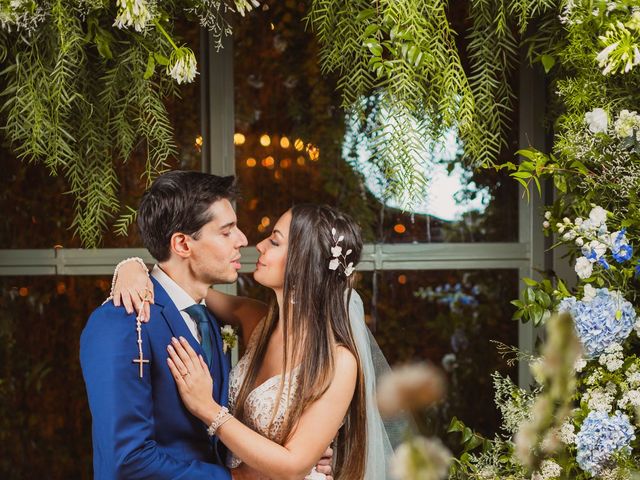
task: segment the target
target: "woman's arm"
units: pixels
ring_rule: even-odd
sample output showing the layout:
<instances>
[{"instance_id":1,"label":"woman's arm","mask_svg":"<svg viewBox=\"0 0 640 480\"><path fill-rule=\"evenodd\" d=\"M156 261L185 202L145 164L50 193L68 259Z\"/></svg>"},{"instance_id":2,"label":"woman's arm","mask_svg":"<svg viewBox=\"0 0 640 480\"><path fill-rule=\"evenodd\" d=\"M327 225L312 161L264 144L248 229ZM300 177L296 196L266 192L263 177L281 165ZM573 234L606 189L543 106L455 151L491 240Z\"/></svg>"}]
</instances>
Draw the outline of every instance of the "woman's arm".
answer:
<instances>
[{"instance_id":1,"label":"woman's arm","mask_svg":"<svg viewBox=\"0 0 640 480\"><path fill-rule=\"evenodd\" d=\"M230 450L251 467L271 477L288 480L299 480L307 475L335 436L342 423L354 394L357 374L357 365L355 357L343 347L338 347L336 356L335 375L329 387L322 397L305 409L291 437L284 445L280 445L260 435L234 418L224 423L218 430L216 434ZM168 363L186 407L206 424L211 424L220 410L220 406L216 404L211 395L212 381L205 363L195 353L186 340L181 339L168 348L170 356Z\"/></svg>"},{"instance_id":2,"label":"woman's arm","mask_svg":"<svg viewBox=\"0 0 640 480\"><path fill-rule=\"evenodd\" d=\"M208 290L205 300L207 307L221 322L241 327L244 345L247 345L252 332L257 324L267 315L268 307L265 303L251 298L225 294L212 288Z\"/></svg>"}]
</instances>

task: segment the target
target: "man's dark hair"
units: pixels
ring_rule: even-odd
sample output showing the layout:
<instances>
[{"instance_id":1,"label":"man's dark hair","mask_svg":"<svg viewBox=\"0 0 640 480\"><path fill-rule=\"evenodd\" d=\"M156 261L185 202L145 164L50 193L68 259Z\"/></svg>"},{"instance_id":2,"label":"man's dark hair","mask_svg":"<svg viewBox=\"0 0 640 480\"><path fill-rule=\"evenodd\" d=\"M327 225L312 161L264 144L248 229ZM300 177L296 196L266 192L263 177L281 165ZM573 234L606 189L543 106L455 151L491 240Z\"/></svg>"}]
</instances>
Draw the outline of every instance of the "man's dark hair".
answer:
<instances>
[{"instance_id":1,"label":"man's dark hair","mask_svg":"<svg viewBox=\"0 0 640 480\"><path fill-rule=\"evenodd\" d=\"M170 256L170 240L173 234L178 232L190 235L197 239L201 228L213 219L210 209L211 205L220 199L235 200L237 192L234 176L223 177L194 171L172 171L159 176L143 195L138 211L137 222L144 245L158 262L167 261Z\"/></svg>"}]
</instances>

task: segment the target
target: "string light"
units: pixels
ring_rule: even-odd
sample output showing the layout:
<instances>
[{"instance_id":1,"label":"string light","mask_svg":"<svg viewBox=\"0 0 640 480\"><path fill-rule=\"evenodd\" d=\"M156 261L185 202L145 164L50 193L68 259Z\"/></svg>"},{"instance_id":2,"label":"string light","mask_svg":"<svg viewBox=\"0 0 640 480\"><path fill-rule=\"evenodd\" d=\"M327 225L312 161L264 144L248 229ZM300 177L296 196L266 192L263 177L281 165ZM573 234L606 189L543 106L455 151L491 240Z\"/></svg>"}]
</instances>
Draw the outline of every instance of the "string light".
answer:
<instances>
[{"instance_id":1,"label":"string light","mask_svg":"<svg viewBox=\"0 0 640 480\"><path fill-rule=\"evenodd\" d=\"M247 159L246 162L247 167L252 168L256 166L257 164L257 162L255 158L251 157Z\"/></svg>"},{"instance_id":2,"label":"string light","mask_svg":"<svg viewBox=\"0 0 640 480\"><path fill-rule=\"evenodd\" d=\"M200 152L203 144L203 139L201 135L198 135L195 139L195 147L198 152Z\"/></svg>"},{"instance_id":3,"label":"string light","mask_svg":"<svg viewBox=\"0 0 640 480\"><path fill-rule=\"evenodd\" d=\"M266 228L267 227L270 225L270 218L267 216L266 216L261 219L261 225Z\"/></svg>"},{"instance_id":4,"label":"string light","mask_svg":"<svg viewBox=\"0 0 640 480\"><path fill-rule=\"evenodd\" d=\"M296 160L296 163L300 166L304 166L306 161L304 157L302 156L298 156Z\"/></svg>"},{"instance_id":5,"label":"string light","mask_svg":"<svg viewBox=\"0 0 640 480\"><path fill-rule=\"evenodd\" d=\"M402 274L398 276L397 280L399 284L403 285L407 283L407 279L406 275Z\"/></svg>"},{"instance_id":6,"label":"string light","mask_svg":"<svg viewBox=\"0 0 640 480\"><path fill-rule=\"evenodd\" d=\"M271 143L271 139L269 135L265 134L264 134L260 137L259 141L262 146L266 147L270 145Z\"/></svg>"},{"instance_id":7,"label":"string light","mask_svg":"<svg viewBox=\"0 0 640 480\"><path fill-rule=\"evenodd\" d=\"M244 135L241 133L235 133L234 136L234 145L242 145L245 143L246 139L245 135Z\"/></svg>"},{"instance_id":8,"label":"string light","mask_svg":"<svg viewBox=\"0 0 640 480\"><path fill-rule=\"evenodd\" d=\"M313 161L317 161L319 158L320 152L319 147L317 147L311 144L308 144L306 148L310 159Z\"/></svg>"},{"instance_id":9,"label":"string light","mask_svg":"<svg viewBox=\"0 0 640 480\"><path fill-rule=\"evenodd\" d=\"M286 158L280 161L280 167L284 169L286 169L290 167L291 165L291 160L288 158Z\"/></svg>"},{"instance_id":10,"label":"string light","mask_svg":"<svg viewBox=\"0 0 640 480\"><path fill-rule=\"evenodd\" d=\"M269 168L273 168L275 163L275 161L273 157L272 156L268 156L263 159L261 163L262 165L263 166Z\"/></svg>"},{"instance_id":11,"label":"string light","mask_svg":"<svg viewBox=\"0 0 640 480\"><path fill-rule=\"evenodd\" d=\"M294 146L296 150L301 151L304 149L304 142L300 139L299 138L295 140L294 145Z\"/></svg>"},{"instance_id":12,"label":"string light","mask_svg":"<svg viewBox=\"0 0 640 480\"><path fill-rule=\"evenodd\" d=\"M406 228L403 224L399 223L393 227L393 229L394 231L399 234L402 234L406 232Z\"/></svg>"},{"instance_id":13,"label":"string light","mask_svg":"<svg viewBox=\"0 0 640 480\"><path fill-rule=\"evenodd\" d=\"M280 146L284 149L285 149L289 148L291 144L290 143L289 139L285 136L283 136L280 140Z\"/></svg>"}]
</instances>

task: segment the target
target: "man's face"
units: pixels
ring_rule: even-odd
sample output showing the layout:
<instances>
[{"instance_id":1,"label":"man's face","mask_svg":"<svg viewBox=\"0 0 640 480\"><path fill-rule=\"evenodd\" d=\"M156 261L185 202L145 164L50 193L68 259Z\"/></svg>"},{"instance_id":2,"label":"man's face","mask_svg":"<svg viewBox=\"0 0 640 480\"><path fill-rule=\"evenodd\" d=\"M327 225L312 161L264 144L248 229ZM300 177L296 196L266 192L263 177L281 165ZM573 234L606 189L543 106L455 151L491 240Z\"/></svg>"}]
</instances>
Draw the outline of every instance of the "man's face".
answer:
<instances>
[{"instance_id":1,"label":"man's face","mask_svg":"<svg viewBox=\"0 0 640 480\"><path fill-rule=\"evenodd\" d=\"M233 283L237 280L240 263L240 248L247 246L247 238L238 227L236 214L230 202L226 199L222 199L211 205L210 210L213 219L201 228L197 240L192 238L189 243L192 253L189 260L190 267L196 279L207 284Z\"/></svg>"}]
</instances>

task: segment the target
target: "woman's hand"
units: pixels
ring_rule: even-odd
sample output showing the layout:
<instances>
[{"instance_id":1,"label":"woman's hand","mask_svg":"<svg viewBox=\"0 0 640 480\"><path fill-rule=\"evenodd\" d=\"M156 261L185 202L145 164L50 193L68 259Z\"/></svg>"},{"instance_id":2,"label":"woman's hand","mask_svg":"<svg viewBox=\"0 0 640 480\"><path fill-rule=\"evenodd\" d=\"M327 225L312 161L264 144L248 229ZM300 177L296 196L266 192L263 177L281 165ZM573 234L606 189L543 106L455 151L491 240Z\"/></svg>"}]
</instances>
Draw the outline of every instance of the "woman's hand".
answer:
<instances>
[{"instance_id":1,"label":"woman's hand","mask_svg":"<svg viewBox=\"0 0 640 480\"><path fill-rule=\"evenodd\" d=\"M148 322L150 317L150 303L154 303L154 294L153 285L148 274L137 261L127 261L121 265L117 271L117 277L113 289L113 302L115 306L124 305L127 313L131 314L134 310L142 322Z\"/></svg>"},{"instance_id":2,"label":"woman's hand","mask_svg":"<svg viewBox=\"0 0 640 480\"><path fill-rule=\"evenodd\" d=\"M190 412L206 424L210 424L221 407L213 400L213 381L208 368L202 356L198 356L194 350L184 338L180 336L180 341L172 337L172 344L167 347L169 353L168 364L178 388L179 393L184 404Z\"/></svg>"}]
</instances>

